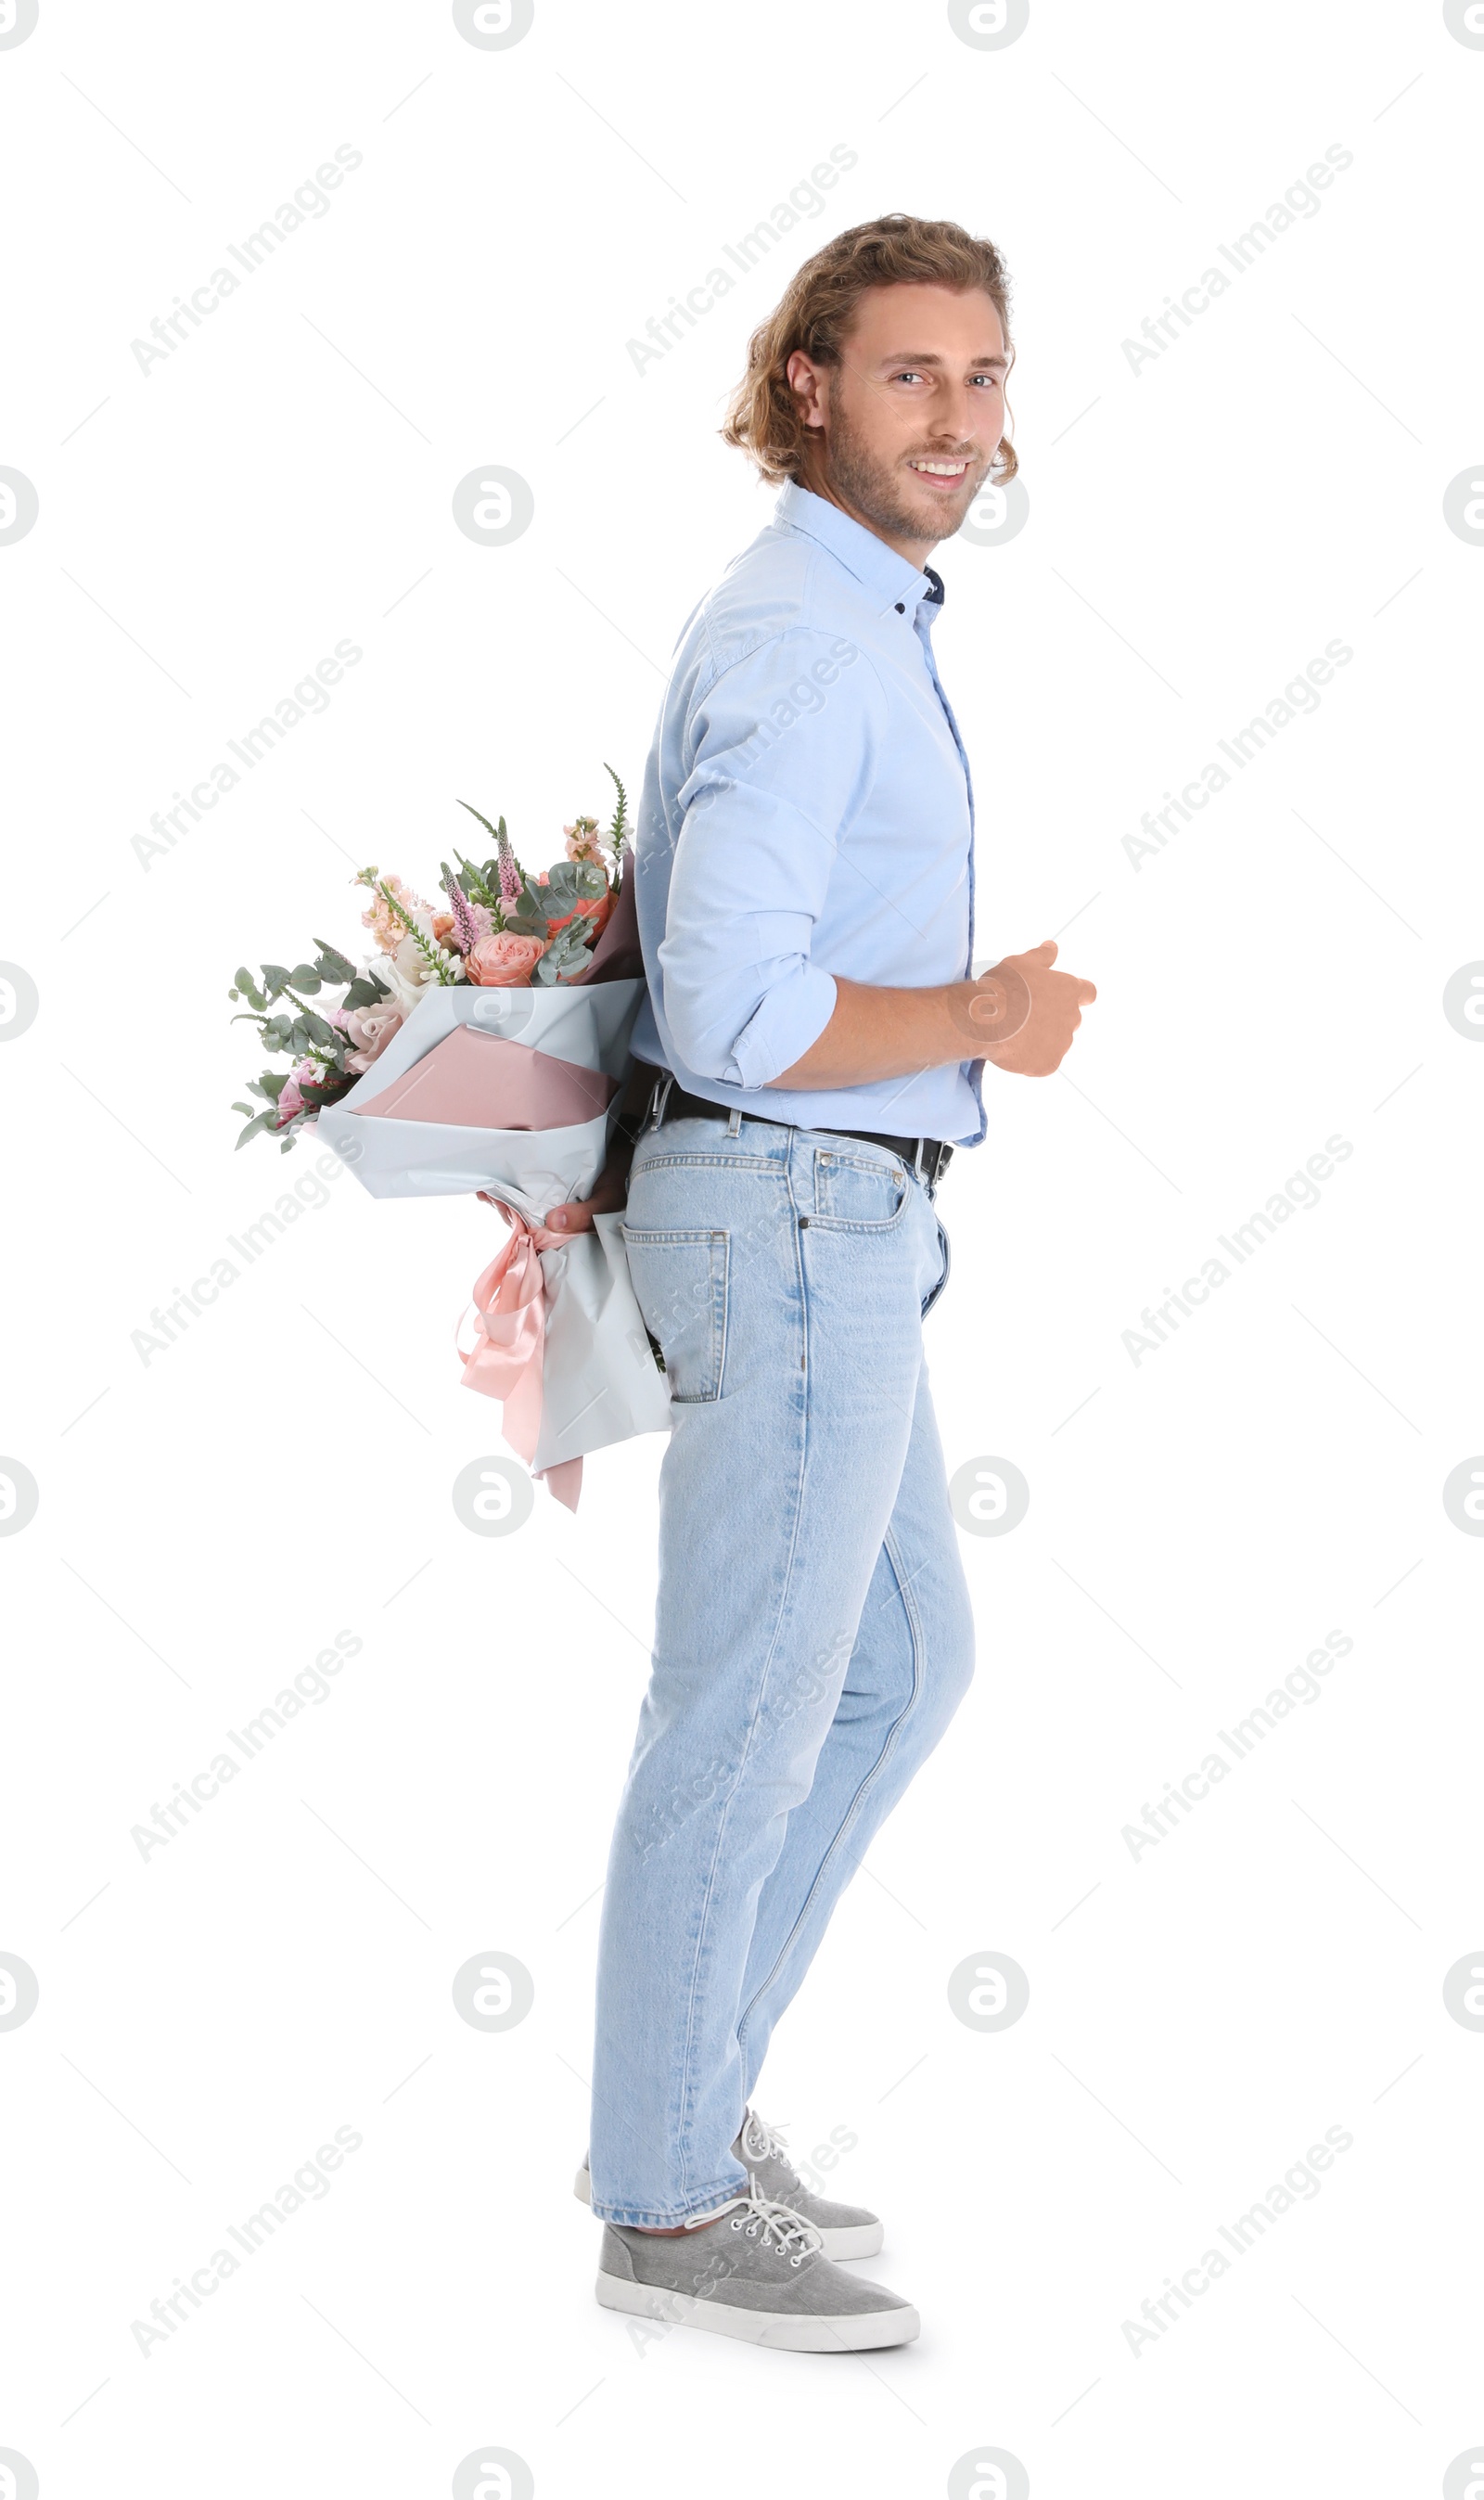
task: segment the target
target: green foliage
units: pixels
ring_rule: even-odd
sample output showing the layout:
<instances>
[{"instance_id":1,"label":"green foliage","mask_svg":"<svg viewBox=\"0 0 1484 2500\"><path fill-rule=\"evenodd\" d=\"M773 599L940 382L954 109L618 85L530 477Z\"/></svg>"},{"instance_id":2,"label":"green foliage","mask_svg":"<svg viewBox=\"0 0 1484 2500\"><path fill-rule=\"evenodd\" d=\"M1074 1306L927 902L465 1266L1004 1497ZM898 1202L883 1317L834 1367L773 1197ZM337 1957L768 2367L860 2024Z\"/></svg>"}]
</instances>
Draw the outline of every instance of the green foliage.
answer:
<instances>
[{"instance_id":1,"label":"green foliage","mask_svg":"<svg viewBox=\"0 0 1484 2500\"><path fill-rule=\"evenodd\" d=\"M389 987L377 976L368 973L356 976L350 983L340 1003L343 1009L355 1010L375 1004L391 995Z\"/></svg>"},{"instance_id":2,"label":"green foliage","mask_svg":"<svg viewBox=\"0 0 1484 2500\"><path fill-rule=\"evenodd\" d=\"M457 803L473 815L496 843L497 851L509 842L504 816L499 819L498 828L468 803L459 800Z\"/></svg>"},{"instance_id":3,"label":"green foliage","mask_svg":"<svg viewBox=\"0 0 1484 2500\"><path fill-rule=\"evenodd\" d=\"M600 865L590 860L561 861L551 869L545 885L525 881L513 911L507 914L507 927L518 934L544 937L551 921L566 919L581 902L599 902L608 890L608 880ZM591 938L591 925L584 915L584 929L577 932L584 944ZM558 938L567 937L567 931L559 931Z\"/></svg>"},{"instance_id":4,"label":"green foliage","mask_svg":"<svg viewBox=\"0 0 1484 2500\"><path fill-rule=\"evenodd\" d=\"M607 839L616 858L623 845L627 831L627 797L624 785L613 768L605 763L604 768L613 781L617 795L616 809L608 831Z\"/></svg>"},{"instance_id":5,"label":"green foliage","mask_svg":"<svg viewBox=\"0 0 1484 2500\"><path fill-rule=\"evenodd\" d=\"M323 984L313 965L300 965L291 970L285 967L265 963L262 968L263 980L268 1002L290 992L317 993Z\"/></svg>"},{"instance_id":6,"label":"green foliage","mask_svg":"<svg viewBox=\"0 0 1484 2500\"><path fill-rule=\"evenodd\" d=\"M584 969L590 959L591 923L584 915L559 929L533 970L532 985L548 986Z\"/></svg>"},{"instance_id":7,"label":"green foliage","mask_svg":"<svg viewBox=\"0 0 1484 2500\"><path fill-rule=\"evenodd\" d=\"M548 916L545 900L548 889L524 880L512 907L506 907L506 928L512 933L540 937L545 937Z\"/></svg>"},{"instance_id":8,"label":"green foliage","mask_svg":"<svg viewBox=\"0 0 1484 2500\"><path fill-rule=\"evenodd\" d=\"M247 1120L236 1142L238 1149L258 1134L275 1133L286 1152L306 1115L344 1096L357 1080L346 1064L350 1045L347 1036L306 1003L328 986L346 984L339 1006L352 1010L372 1005L391 996L388 985L372 973L358 974L353 964L339 951L316 939L314 962L292 967L263 964L260 983L242 966L227 996L249 1001L249 1006L231 1020L253 1022L266 1052L299 1063L313 1055L322 1062L322 1074L300 1085L306 1110L280 1127L279 1102L290 1071L266 1069L247 1087L266 1107L255 1111L249 1102L231 1106ZM298 1012L267 1011L278 1000L285 1000Z\"/></svg>"}]
</instances>

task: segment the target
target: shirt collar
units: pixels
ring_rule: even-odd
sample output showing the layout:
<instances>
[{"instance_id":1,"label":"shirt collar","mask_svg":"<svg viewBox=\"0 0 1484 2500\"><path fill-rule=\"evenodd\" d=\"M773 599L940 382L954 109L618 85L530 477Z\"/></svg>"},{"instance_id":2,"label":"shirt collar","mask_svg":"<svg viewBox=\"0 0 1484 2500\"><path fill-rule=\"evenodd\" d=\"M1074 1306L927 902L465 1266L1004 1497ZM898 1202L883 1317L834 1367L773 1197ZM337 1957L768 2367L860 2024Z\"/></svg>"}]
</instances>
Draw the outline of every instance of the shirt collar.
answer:
<instances>
[{"instance_id":1,"label":"shirt collar","mask_svg":"<svg viewBox=\"0 0 1484 2500\"><path fill-rule=\"evenodd\" d=\"M789 479L779 488L774 518L814 539L887 608L908 610L923 599L940 608L944 594L941 579L932 569L919 570L843 510Z\"/></svg>"}]
</instances>

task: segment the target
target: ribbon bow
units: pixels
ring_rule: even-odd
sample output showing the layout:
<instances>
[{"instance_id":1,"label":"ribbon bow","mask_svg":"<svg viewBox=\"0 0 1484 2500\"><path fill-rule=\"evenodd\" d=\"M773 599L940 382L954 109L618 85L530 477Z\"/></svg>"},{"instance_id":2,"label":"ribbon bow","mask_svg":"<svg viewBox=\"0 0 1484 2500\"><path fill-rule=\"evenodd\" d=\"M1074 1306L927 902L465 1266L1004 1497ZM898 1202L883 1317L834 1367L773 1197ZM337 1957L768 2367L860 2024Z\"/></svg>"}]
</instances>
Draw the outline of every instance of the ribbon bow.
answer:
<instances>
[{"instance_id":1,"label":"ribbon bow","mask_svg":"<svg viewBox=\"0 0 1484 2500\"><path fill-rule=\"evenodd\" d=\"M455 1332L456 1350L464 1364L463 1385L504 1401L503 1435L529 1466L537 1450L543 1412L546 1292L540 1253L570 1244L572 1236L536 1223L481 1191L511 1227L510 1237L473 1286L472 1303L476 1324L475 1343L466 1351ZM583 1464L579 1457L547 1466L537 1475L558 1500L574 1512L578 1508Z\"/></svg>"}]
</instances>

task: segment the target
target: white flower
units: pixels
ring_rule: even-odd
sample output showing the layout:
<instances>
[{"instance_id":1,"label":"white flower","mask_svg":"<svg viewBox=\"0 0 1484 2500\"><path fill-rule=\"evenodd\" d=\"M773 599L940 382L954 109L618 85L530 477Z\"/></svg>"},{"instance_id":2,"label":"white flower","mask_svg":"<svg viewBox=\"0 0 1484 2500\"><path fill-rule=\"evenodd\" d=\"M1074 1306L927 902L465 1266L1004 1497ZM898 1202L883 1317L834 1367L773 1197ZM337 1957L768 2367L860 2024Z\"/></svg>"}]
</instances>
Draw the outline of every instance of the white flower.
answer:
<instances>
[{"instance_id":1,"label":"white flower","mask_svg":"<svg viewBox=\"0 0 1484 2500\"><path fill-rule=\"evenodd\" d=\"M376 956L369 967L371 972L384 984L404 1015L410 1014L429 987L437 984L437 973L412 938L408 935L392 954Z\"/></svg>"}]
</instances>

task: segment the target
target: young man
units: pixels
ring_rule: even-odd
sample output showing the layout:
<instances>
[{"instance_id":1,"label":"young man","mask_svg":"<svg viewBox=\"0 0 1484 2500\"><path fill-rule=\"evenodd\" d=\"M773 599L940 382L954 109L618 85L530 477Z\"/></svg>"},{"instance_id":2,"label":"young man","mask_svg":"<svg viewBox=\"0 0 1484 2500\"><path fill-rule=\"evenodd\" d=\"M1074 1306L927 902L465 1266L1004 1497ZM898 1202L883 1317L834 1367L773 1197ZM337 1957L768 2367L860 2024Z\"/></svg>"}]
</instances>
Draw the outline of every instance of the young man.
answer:
<instances>
[{"instance_id":1,"label":"young man","mask_svg":"<svg viewBox=\"0 0 1484 2500\"><path fill-rule=\"evenodd\" d=\"M973 978L973 804L967 758L935 666L930 634L944 589L926 558L959 527L985 479L1016 471L1004 435L1008 287L998 251L954 224L891 215L841 235L806 264L757 334L724 431L780 489L774 517L684 628L649 761L633 865L648 993L634 1035L633 1121L589 1201L548 1215L573 1230L619 1204L639 1303L665 1358L676 1422L661 1472L660 1571L653 1670L612 1845L602 1927L590 2165L577 2182L606 2224L597 2295L608 2306L797 2350L863 2349L911 2340L917 2312L839 2262L880 2248L876 2217L813 2196L749 2101L773 2027L802 1982L839 1895L879 1826L943 1730L973 1672L973 1624L923 1361L921 1321L948 1275L935 1187L952 1148L983 1139L982 1067L1044 1075L1060 1065L1093 986L1055 970L1052 942Z\"/></svg>"}]
</instances>

